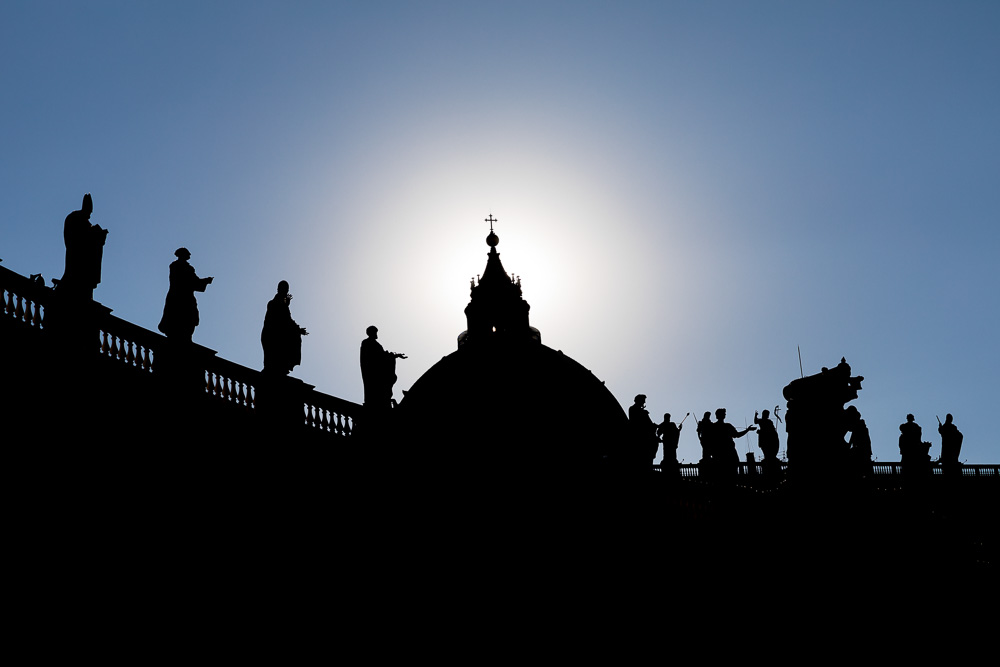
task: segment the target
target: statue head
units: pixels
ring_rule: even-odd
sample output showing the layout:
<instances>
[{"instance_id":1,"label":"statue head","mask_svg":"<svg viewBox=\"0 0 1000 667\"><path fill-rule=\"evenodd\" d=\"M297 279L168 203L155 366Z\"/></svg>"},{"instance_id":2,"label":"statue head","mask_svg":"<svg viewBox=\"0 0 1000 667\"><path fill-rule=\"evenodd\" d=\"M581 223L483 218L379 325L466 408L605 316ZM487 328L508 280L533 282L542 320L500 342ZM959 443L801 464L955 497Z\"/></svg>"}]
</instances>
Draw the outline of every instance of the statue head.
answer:
<instances>
[{"instance_id":1,"label":"statue head","mask_svg":"<svg viewBox=\"0 0 1000 667\"><path fill-rule=\"evenodd\" d=\"M377 328L374 325L370 326L366 329L366 334L370 337L377 337L377 332L378 332Z\"/></svg>"},{"instance_id":2,"label":"statue head","mask_svg":"<svg viewBox=\"0 0 1000 667\"><path fill-rule=\"evenodd\" d=\"M289 293L289 285L287 281L282 280L278 283L277 288L277 294L282 295Z\"/></svg>"},{"instance_id":3,"label":"statue head","mask_svg":"<svg viewBox=\"0 0 1000 667\"><path fill-rule=\"evenodd\" d=\"M190 251L183 247L176 249L174 255L180 259L185 260L190 259L191 255Z\"/></svg>"}]
</instances>

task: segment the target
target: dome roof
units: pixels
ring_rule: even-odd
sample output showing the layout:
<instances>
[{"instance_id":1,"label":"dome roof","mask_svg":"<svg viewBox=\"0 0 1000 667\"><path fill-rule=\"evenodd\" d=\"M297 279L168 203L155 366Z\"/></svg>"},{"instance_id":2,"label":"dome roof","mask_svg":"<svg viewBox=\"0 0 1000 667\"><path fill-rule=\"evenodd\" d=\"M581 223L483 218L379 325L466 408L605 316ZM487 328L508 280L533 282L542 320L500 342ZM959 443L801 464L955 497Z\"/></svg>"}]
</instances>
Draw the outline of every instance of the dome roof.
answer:
<instances>
[{"instance_id":1,"label":"dome roof","mask_svg":"<svg viewBox=\"0 0 1000 667\"><path fill-rule=\"evenodd\" d=\"M482 465L505 468L532 469L597 465L609 454L627 429L627 416L615 397L591 371L561 352L537 343L526 342L493 346L465 346L440 360L415 382L398 407L405 428L418 424L432 436L415 456L459 466Z\"/></svg>"},{"instance_id":2,"label":"dome roof","mask_svg":"<svg viewBox=\"0 0 1000 667\"><path fill-rule=\"evenodd\" d=\"M426 434L419 447L408 447L404 457L445 468L477 466L526 472L596 465L611 455L627 431L627 415L612 394L591 371L561 352L541 344L539 332L528 323L529 305L523 300L520 282L505 272L496 249L498 238L491 231L487 266L478 285L473 283L470 302L465 310L469 328L459 336L459 349L434 365L406 391L397 411L398 439L406 440L409 429Z\"/></svg>"}]
</instances>

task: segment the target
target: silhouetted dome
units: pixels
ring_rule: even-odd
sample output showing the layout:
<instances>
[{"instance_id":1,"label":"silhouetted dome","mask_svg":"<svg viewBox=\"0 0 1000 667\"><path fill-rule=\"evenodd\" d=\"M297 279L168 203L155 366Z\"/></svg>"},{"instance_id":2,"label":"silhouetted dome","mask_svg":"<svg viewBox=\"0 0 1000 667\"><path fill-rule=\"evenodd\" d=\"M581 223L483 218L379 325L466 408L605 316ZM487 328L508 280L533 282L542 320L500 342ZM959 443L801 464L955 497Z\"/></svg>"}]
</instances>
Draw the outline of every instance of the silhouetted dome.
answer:
<instances>
[{"instance_id":1,"label":"silhouetted dome","mask_svg":"<svg viewBox=\"0 0 1000 667\"><path fill-rule=\"evenodd\" d=\"M566 355L541 344L540 333L528 323L529 305L522 298L521 285L505 272L495 247L498 240L491 232L487 266L478 284L473 284L467 309L468 330L459 336L458 349L433 366L406 391L397 412L404 457L438 466L463 468L485 466L489 469L526 472L599 465L625 435L628 418L618 401L592 372Z\"/></svg>"}]
</instances>

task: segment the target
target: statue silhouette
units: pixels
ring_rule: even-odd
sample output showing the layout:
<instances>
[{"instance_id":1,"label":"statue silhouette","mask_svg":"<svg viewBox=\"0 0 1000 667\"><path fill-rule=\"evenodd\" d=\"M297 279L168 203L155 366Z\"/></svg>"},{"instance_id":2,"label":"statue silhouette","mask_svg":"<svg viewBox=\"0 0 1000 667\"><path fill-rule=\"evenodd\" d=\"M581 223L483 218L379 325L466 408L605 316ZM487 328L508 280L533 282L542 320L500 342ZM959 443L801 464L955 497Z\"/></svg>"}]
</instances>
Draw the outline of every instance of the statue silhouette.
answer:
<instances>
[{"instance_id":1,"label":"statue silhouette","mask_svg":"<svg viewBox=\"0 0 1000 667\"><path fill-rule=\"evenodd\" d=\"M278 283L276 296L268 302L261 337L264 357L263 368L265 372L287 375L295 366L301 363L302 336L308 335L307 330L296 323L291 317L289 304L293 297L289 292L289 284L283 280Z\"/></svg>"},{"instance_id":2,"label":"statue silhouette","mask_svg":"<svg viewBox=\"0 0 1000 667\"><path fill-rule=\"evenodd\" d=\"M104 244L109 231L89 222L93 207L92 196L88 193L84 195L81 210L71 212L64 220L64 240L66 248L65 270L62 278L53 281L60 290L65 290L78 294L92 296L93 291L101 281L101 270Z\"/></svg>"},{"instance_id":3,"label":"statue silhouette","mask_svg":"<svg viewBox=\"0 0 1000 667\"><path fill-rule=\"evenodd\" d=\"M712 427L713 442L715 469L720 475L726 478L735 476L741 461L735 444L735 439L743 436L752 431L756 430L756 426L749 426L741 431L734 426L725 422L726 412L725 408L716 409L716 422Z\"/></svg>"},{"instance_id":4,"label":"statue silhouette","mask_svg":"<svg viewBox=\"0 0 1000 667\"><path fill-rule=\"evenodd\" d=\"M157 329L168 337L190 342L195 328L199 323L199 314L194 292L203 292L213 281L213 277L199 278L187 260L191 258L191 253L183 247L176 250L174 254L178 259L170 264L168 292L166 296L163 314Z\"/></svg>"},{"instance_id":5,"label":"statue silhouette","mask_svg":"<svg viewBox=\"0 0 1000 667\"><path fill-rule=\"evenodd\" d=\"M675 470L678 464L677 457L677 451L682 424L678 425L670 421L670 414L665 412L663 420L656 428L656 434L662 442L663 448L663 454L661 464L662 469L666 471L670 467Z\"/></svg>"},{"instance_id":6,"label":"statue silhouette","mask_svg":"<svg viewBox=\"0 0 1000 667\"><path fill-rule=\"evenodd\" d=\"M392 388L397 378L395 372L395 360L407 358L405 354L385 351L378 342L378 329L374 326L369 326L366 331L368 338L361 342L360 361L365 393L364 405L368 408L383 409L389 409L392 405Z\"/></svg>"},{"instance_id":7,"label":"statue silhouette","mask_svg":"<svg viewBox=\"0 0 1000 667\"><path fill-rule=\"evenodd\" d=\"M922 429L915 421L914 415L908 414L904 423L900 425L899 447L904 473L923 469L929 461L929 443L922 443Z\"/></svg>"},{"instance_id":8,"label":"statue silhouette","mask_svg":"<svg viewBox=\"0 0 1000 667\"><path fill-rule=\"evenodd\" d=\"M855 406L849 406L845 411L845 419L847 427L851 434L849 442L849 452L852 468L861 476L866 476L871 473L872 454L870 434L866 424Z\"/></svg>"},{"instance_id":9,"label":"statue silhouette","mask_svg":"<svg viewBox=\"0 0 1000 667\"><path fill-rule=\"evenodd\" d=\"M951 470L960 466L959 459L962 443L964 436L957 428L953 422L953 417L950 413L946 415L945 423L941 424L938 418L939 425L938 431L941 436L942 445L941 456L942 465L945 471Z\"/></svg>"},{"instance_id":10,"label":"statue silhouette","mask_svg":"<svg viewBox=\"0 0 1000 667\"><path fill-rule=\"evenodd\" d=\"M778 433L774 424L770 417L770 411L766 409L760 415L755 411L754 423L758 428L758 445L762 452L764 461L768 461L772 459L777 459L778 452L780 447Z\"/></svg>"},{"instance_id":11,"label":"statue silhouette","mask_svg":"<svg viewBox=\"0 0 1000 667\"><path fill-rule=\"evenodd\" d=\"M785 418L786 441L785 448L789 465L814 475L822 475L825 480L834 480L849 467L849 450L844 439L846 435L845 404L858 398L864 376L851 376L851 367L842 356L840 363L832 368L823 367L820 373L793 380L782 390L788 405Z\"/></svg>"},{"instance_id":12,"label":"statue silhouette","mask_svg":"<svg viewBox=\"0 0 1000 667\"><path fill-rule=\"evenodd\" d=\"M656 454L659 444L656 434L656 425L651 419L645 407L646 395L640 394L635 396L634 403L629 409L629 426L632 452L634 452L636 462L641 461L651 466Z\"/></svg>"},{"instance_id":13,"label":"statue silhouette","mask_svg":"<svg viewBox=\"0 0 1000 667\"><path fill-rule=\"evenodd\" d=\"M701 420L697 422L696 433L702 448L702 456L700 462L704 472L708 472L712 458L712 447L711 430L714 425L711 421L711 411L706 411Z\"/></svg>"}]
</instances>

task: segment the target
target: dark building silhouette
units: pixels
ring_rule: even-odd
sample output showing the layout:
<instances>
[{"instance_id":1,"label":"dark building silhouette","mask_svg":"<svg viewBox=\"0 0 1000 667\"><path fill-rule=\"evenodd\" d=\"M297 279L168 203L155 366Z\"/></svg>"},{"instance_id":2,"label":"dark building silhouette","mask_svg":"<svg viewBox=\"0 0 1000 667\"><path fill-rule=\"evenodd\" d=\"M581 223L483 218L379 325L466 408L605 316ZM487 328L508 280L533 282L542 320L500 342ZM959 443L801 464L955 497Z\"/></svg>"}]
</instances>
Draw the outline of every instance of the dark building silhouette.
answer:
<instances>
[{"instance_id":1,"label":"dark building silhouette","mask_svg":"<svg viewBox=\"0 0 1000 667\"><path fill-rule=\"evenodd\" d=\"M767 596L779 585L795 590L817 581L859 583L881 574L915 578L937 571L936 586L991 573L997 564L1000 466L969 464L943 475L941 466L928 463L920 483L912 483L901 462L870 463L871 444L859 412L843 406L857 398L861 380L845 362L785 387L788 461L776 463L786 475L768 476L754 463L736 463L728 450L716 452L728 468L718 480L706 474L713 425L707 413L698 427L707 456L703 464L656 466L630 466L629 418L617 400L591 370L545 344L530 325L520 283L503 269L491 231L486 270L473 287L457 349L429 368L381 418L385 427L366 437L363 406L321 392L293 378L243 367L194 342L174 340L118 317L88 294L52 288L0 266L0 344L5 351L1 383L2 444L10 454L17 527L11 540L33 580L56 580L68 568L110 589L161 577L215 584L205 559L215 557L229 569L251 561L243 583L276 561L294 572L303 557L322 553L324 569L347 553L349 564L335 575L347 580L386 581L392 595L415 581L466 585L477 574L535 589L558 578L570 589L592 592L597 585L632 591L644 581L658 591L669 574L697 583L696 595L745 595L735 559L740 554L762 564Z\"/></svg>"},{"instance_id":2,"label":"dark building silhouette","mask_svg":"<svg viewBox=\"0 0 1000 667\"><path fill-rule=\"evenodd\" d=\"M465 310L468 326L458 337L458 349L431 367L407 390L396 415L400 462L435 470L456 469L520 475L591 470L622 455L628 420L618 401L592 372L562 352L543 345L540 332L529 324L529 305L523 298L521 284L505 271L496 248L500 239L491 230L486 266L480 280L471 287L470 301ZM434 415L434 438L417 445L406 433L428 415Z\"/></svg>"}]
</instances>

